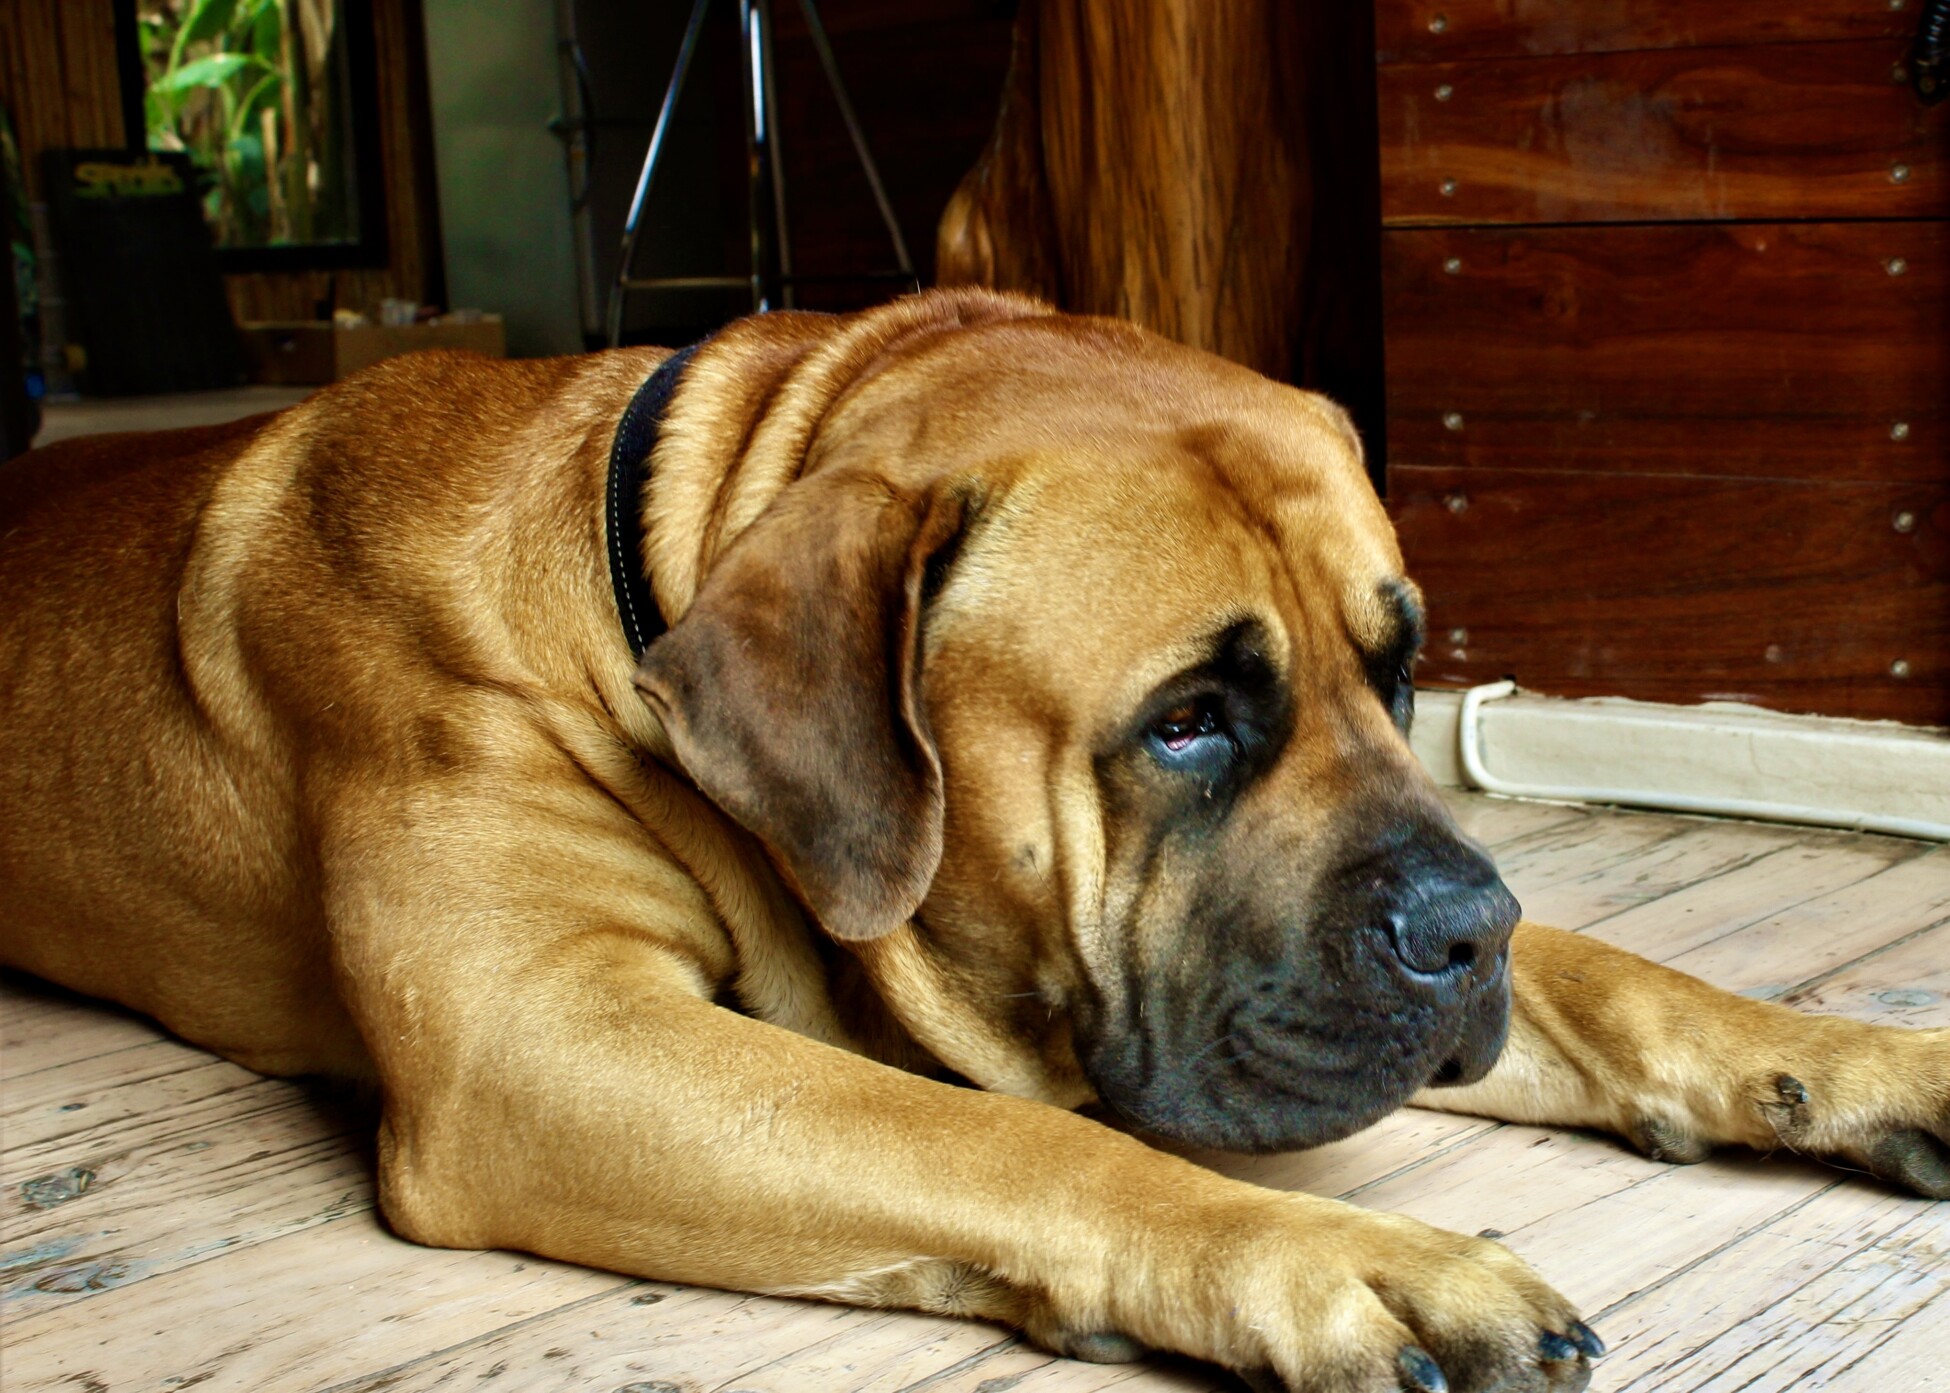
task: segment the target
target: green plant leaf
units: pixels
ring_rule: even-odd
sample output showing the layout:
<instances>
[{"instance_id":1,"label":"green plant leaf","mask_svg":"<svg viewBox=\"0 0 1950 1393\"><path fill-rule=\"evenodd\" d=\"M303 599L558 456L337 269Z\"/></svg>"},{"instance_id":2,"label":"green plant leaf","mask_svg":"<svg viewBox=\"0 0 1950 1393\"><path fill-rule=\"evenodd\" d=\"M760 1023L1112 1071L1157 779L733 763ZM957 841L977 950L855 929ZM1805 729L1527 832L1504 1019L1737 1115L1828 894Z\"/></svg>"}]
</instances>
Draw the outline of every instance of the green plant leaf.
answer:
<instances>
[{"instance_id":1,"label":"green plant leaf","mask_svg":"<svg viewBox=\"0 0 1950 1393\"><path fill-rule=\"evenodd\" d=\"M258 109L276 100L283 81L282 73L272 72L261 76L236 106L228 124L228 131L233 141L245 130L249 121Z\"/></svg>"},{"instance_id":2,"label":"green plant leaf","mask_svg":"<svg viewBox=\"0 0 1950 1393\"><path fill-rule=\"evenodd\" d=\"M266 0L251 16L249 22L250 46L257 57L269 64L276 65L281 63L283 31L283 12L275 0Z\"/></svg>"},{"instance_id":3,"label":"green plant leaf","mask_svg":"<svg viewBox=\"0 0 1950 1393\"><path fill-rule=\"evenodd\" d=\"M194 0L181 26L178 39L179 45L193 43L209 39L223 32L230 25L236 6L236 0Z\"/></svg>"},{"instance_id":4,"label":"green plant leaf","mask_svg":"<svg viewBox=\"0 0 1950 1393\"><path fill-rule=\"evenodd\" d=\"M227 151L230 166L241 180L262 184L264 177L263 145L260 137L253 132L237 136L228 142Z\"/></svg>"},{"instance_id":5,"label":"green plant leaf","mask_svg":"<svg viewBox=\"0 0 1950 1393\"><path fill-rule=\"evenodd\" d=\"M258 59L243 54L219 53L196 59L170 71L151 85L151 89L173 95L183 94L198 88L219 88L248 67L264 66Z\"/></svg>"}]
</instances>

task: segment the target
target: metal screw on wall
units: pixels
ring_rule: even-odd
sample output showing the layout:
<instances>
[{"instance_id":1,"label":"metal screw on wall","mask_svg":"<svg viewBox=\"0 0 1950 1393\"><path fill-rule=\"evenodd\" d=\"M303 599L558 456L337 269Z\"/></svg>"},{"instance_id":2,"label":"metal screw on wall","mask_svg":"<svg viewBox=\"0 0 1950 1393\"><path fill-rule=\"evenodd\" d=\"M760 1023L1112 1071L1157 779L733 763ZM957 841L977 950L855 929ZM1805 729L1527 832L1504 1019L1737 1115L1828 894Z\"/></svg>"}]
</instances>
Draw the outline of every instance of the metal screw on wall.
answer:
<instances>
[{"instance_id":1,"label":"metal screw on wall","mask_svg":"<svg viewBox=\"0 0 1950 1393\"><path fill-rule=\"evenodd\" d=\"M1430 33L1440 34L1446 31L1449 21L1445 15L1437 14L1430 19L1428 26Z\"/></svg>"},{"instance_id":2,"label":"metal screw on wall","mask_svg":"<svg viewBox=\"0 0 1950 1393\"><path fill-rule=\"evenodd\" d=\"M1434 99L1439 102L1447 102L1452 97L1454 90L1453 85L1445 83L1437 86L1434 90Z\"/></svg>"},{"instance_id":3,"label":"metal screw on wall","mask_svg":"<svg viewBox=\"0 0 1950 1393\"><path fill-rule=\"evenodd\" d=\"M1892 677L1900 680L1908 678L1911 672L1911 666L1907 660L1899 658L1890 663L1889 672Z\"/></svg>"},{"instance_id":4,"label":"metal screw on wall","mask_svg":"<svg viewBox=\"0 0 1950 1393\"><path fill-rule=\"evenodd\" d=\"M1891 424L1889 431L1889 439L1899 442L1906 440L1910 434L1910 427L1908 422L1898 421Z\"/></svg>"},{"instance_id":5,"label":"metal screw on wall","mask_svg":"<svg viewBox=\"0 0 1950 1393\"><path fill-rule=\"evenodd\" d=\"M1469 638L1467 629L1462 627L1450 628L1448 635L1448 639L1451 645L1460 648L1467 645Z\"/></svg>"},{"instance_id":6,"label":"metal screw on wall","mask_svg":"<svg viewBox=\"0 0 1950 1393\"><path fill-rule=\"evenodd\" d=\"M1462 431L1464 424L1464 418L1460 412L1451 411L1444 414L1442 418L1442 424L1448 431L1457 432Z\"/></svg>"},{"instance_id":7,"label":"metal screw on wall","mask_svg":"<svg viewBox=\"0 0 1950 1393\"><path fill-rule=\"evenodd\" d=\"M1456 179L1451 178L1444 178L1439 185L1439 193L1445 197L1452 197L1456 194L1458 186Z\"/></svg>"},{"instance_id":8,"label":"metal screw on wall","mask_svg":"<svg viewBox=\"0 0 1950 1393\"><path fill-rule=\"evenodd\" d=\"M1458 493L1450 495L1445 499L1445 506L1450 513L1459 515L1466 511L1470 503L1466 495Z\"/></svg>"},{"instance_id":9,"label":"metal screw on wall","mask_svg":"<svg viewBox=\"0 0 1950 1393\"><path fill-rule=\"evenodd\" d=\"M1904 184L1908 182L1911 171L1908 165L1899 163L1893 166L1889 173L1889 181L1895 184Z\"/></svg>"},{"instance_id":10,"label":"metal screw on wall","mask_svg":"<svg viewBox=\"0 0 1950 1393\"><path fill-rule=\"evenodd\" d=\"M1917 522L1917 515L1912 511L1905 508L1896 512L1891 519L1892 529L1899 534L1907 534L1915 530Z\"/></svg>"},{"instance_id":11,"label":"metal screw on wall","mask_svg":"<svg viewBox=\"0 0 1950 1393\"><path fill-rule=\"evenodd\" d=\"M1450 275L1458 275L1462 269L1463 263L1459 257L1450 257L1443 262L1443 270Z\"/></svg>"},{"instance_id":12,"label":"metal screw on wall","mask_svg":"<svg viewBox=\"0 0 1950 1393\"><path fill-rule=\"evenodd\" d=\"M1888 258L1885 263L1886 273L1892 277L1899 277L1906 273L1907 267L1906 259L1899 256Z\"/></svg>"}]
</instances>

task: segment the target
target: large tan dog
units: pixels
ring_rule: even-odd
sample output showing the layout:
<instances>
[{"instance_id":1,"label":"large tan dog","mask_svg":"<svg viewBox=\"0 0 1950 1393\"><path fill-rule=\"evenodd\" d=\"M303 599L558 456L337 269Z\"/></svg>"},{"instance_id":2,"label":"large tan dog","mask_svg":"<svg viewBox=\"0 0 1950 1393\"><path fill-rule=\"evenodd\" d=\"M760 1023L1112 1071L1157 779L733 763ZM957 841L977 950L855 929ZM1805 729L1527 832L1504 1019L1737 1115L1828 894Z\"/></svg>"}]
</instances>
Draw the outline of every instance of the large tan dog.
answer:
<instances>
[{"instance_id":1,"label":"large tan dog","mask_svg":"<svg viewBox=\"0 0 1950 1393\"><path fill-rule=\"evenodd\" d=\"M1725 1144L1792 1148L1950 1195L1950 1031L1904 1033L1742 1001L1593 941L1525 924L1482 853L1456 831L1404 741L1419 609L1345 417L1327 402L1112 321L1063 317L1021 298L929 294L850 318L780 314L735 324L655 380L661 416L640 507L645 570L671 630L632 660L651 628L606 562L611 440L660 351L505 364L452 355L396 360L278 415L212 429L75 441L0 469L0 924L6 963L149 1013L186 1038L266 1073L330 1072L378 1084L380 1203L399 1233L434 1245L511 1247L659 1278L996 1318L1084 1358L1174 1349L1299 1389L1577 1388L1600 1347L1569 1305L1498 1243L1223 1178L1070 1110L1094 1099L1144 1132L1230 1148L1294 1148L1351 1132L1405 1102L1613 1130L1676 1160Z\"/></svg>"}]
</instances>

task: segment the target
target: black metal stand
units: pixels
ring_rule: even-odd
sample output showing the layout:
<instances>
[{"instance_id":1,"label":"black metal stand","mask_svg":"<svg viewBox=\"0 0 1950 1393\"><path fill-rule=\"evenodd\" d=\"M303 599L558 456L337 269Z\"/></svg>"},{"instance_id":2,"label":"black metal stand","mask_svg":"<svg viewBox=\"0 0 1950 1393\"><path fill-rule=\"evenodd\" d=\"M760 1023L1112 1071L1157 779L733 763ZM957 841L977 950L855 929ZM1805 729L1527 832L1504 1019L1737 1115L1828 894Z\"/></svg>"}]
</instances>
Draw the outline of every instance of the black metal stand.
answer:
<instances>
[{"instance_id":1,"label":"black metal stand","mask_svg":"<svg viewBox=\"0 0 1950 1393\"><path fill-rule=\"evenodd\" d=\"M747 142L751 270L747 276L638 277L632 272L642 217L670 129L672 117L688 77L702 26L714 0L694 0L675 64L644 159L626 220L616 278L609 289L606 336L612 347L621 343L626 298L631 292L658 289L748 289L755 312L794 304L794 287L813 282L896 280L919 286L909 252L843 82L815 0L798 0L810 37L893 246L897 270L829 276L796 273L792 265L781 139L776 125L777 103L771 0L726 0L737 5Z\"/></svg>"}]
</instances>

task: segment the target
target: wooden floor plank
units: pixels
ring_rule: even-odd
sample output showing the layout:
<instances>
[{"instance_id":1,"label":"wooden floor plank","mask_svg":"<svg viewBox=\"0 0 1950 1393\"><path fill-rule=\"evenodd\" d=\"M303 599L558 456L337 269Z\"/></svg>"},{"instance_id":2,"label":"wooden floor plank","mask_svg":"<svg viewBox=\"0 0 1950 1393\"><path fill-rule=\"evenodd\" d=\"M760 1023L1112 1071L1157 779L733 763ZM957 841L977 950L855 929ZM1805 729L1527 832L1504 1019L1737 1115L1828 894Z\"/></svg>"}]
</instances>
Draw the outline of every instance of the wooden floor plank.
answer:
<instances>
[{"instance_id":1,"label":"wooden floor plank","mask_svg":"<svg viewBox=\"0 0 1950 1393\"><path fill-rule=\"evenodd\" d=\"M1865 837L1836 841L1825 837L1796 842L1655 899L1574 927L1664 963L1735 931L1855 885L1925 853L1927 844L1893 838Z\"/></svg>"},{"instance_id":2,"label":"wooden floor plank","mask_svg":"<svg viewBox=\"0 0 1950 1393\"><path fill-rule=\"evenodd\" d=\"M1722 875L1795 845L1805 835L1794 829L1743 824L1720 825L1672 819L1646 820L1616 816L1578 828L1548 830L1534 839L1521 839L1496 854L1499 868L1531 921L1572 929L1660 899L1690 885Z\"/></svg>"},{"instance_id":3,"label":"wooden floor plank","mask_svg":"<svg viewBox=\"0 0 1950 1393\"><path fill-rule=\"evenodd\" d=\"M418 1247L390 1236L370 1214L356 1214L186 1267L166 1279L109 1288L71 1305L7 1320L7 1393L71 1389L92 1379L115 1391L174 1380L206 1391L316 1388L336 1381L351 1369L389 1367L626 1284L627 1278L502 1252L458 1252Z\"/></svg>"},{"instance_id":4,"label":"wooden floor plank","mask_svg":"<svg viewBox=\"0 0 1950 1393\"><path fill-rule=\"evenodd\" d=\"M73 1302L109 1287L166 1277L191 1264L373 1208L369 1123L287 1085L269 1085L228 1095L230 1105L186 1127L167 1114L160 1124L132 1130L109 1146L70 1149L58 1145L9 1173L0 1196L0 1299L10 1319Z\"/></svg>"},{"instance_id":5,"label":"wooden floor plank","mask_svg":"<svg viewBox=\"0 0 1950 1393\"><path fill-rule=\"evenodd\" d=\"M1845 1257L1718 1338L1664 1369L1650 1386L1671 1393L1732 1393L1736 1390L1775 1391L1828 1386L1872 1387L1848 1371L1867 1359L1910 1318L1950 1292L1950 1256L1943 1248L1944 1226L1935 1216L1917 1212L1909 1222ZM1939 1350L1939 1360L1950 1355L1950 1350Z\"/></svg>"},{"instance_id":6,"label":"wooden floor plank","mask_svg":"<svg viewBox=\"0 0 1950 1393\"><path fill-rule=\"evenodd\" d=\"M1628 1393L1701 1387L1744 1365L1761 1347L1778 1343L1798 1326L1829 1326L1852 1354L1863 1355L1873 1347L1838 1325L1854 1298L1851 1278L1840 1276L1852 1263L1884 1261L1914 1248L1918 1235L1937 1219L1928 1204L1858 1182L1832 1184L1763 1228L1613 1303L1600 1317L1612 1352L1603 1365L1607 1386ZM1899 1263L1922 1274L1942 1270L1942 1252Z\"/></svg>"},{"instance_id":7,"label":"wooden floor plank","mask_svg":"<svg viewBox=\"0 0 1950 1393\"><path fill-rule=\"evenodd\" d=\"M1241 1384L1211 1369L1180 1360L1158 1361L1126 1366L1091 1365L1061 1358L1038 1366L1018 1383L982 1386L995 1376L989 1373L982 1382L954 1384L977 1393L1071 1393L1096 1393L1100 1390L1116 1390L1120 1393L1238 1393ZM962 1377L972 1377L973 1369Z\"/></svg>"},{"instance_id":8,"label":"wooden floor plank","mask_svg":"<svg viewBox=\"0 0 1950 1393\"><path fill-rule=\"evenodd\" d=\"M46 1069L155 1040L158 1032L149 1021L115 1007L47 989L18 973L0 973L0 1063L0 1101L11 1116L16 1086L26 1076Z\"/></svg>"},{"instance_id":9,"label":"wooden floor plank","mask_svg":"<svg viewBox=\"0 0 1950 1393\"><path fill-rule=\"evenodd\" d=\"M753 1393L820 1388L898 1389L965 1362L1008 1338L999 1327L907 1313L864 1313L822 1303L760 1299L719 1292L687 1291L662 1304L640 1307L629 1292L618 1292L492 1335L403 1369L389 1370L337 1387L335 1393L448 1393L480 1386L482 1368L497 1368L504 1387L539 1393L564 1393L662 1381L702 1389L733 1387Z\"/></svg>"},{"instance_id":10,"label":"wooden floor plank","mask_svg":"<svg viewBox=\"0 0 1950 1393\"><path fill-rule=\"evenodd\" d=\"M852 1393L912 1393L1002 1387L1080 1392L1124 1387L1149 1393L1221 1393L1234 1387L1214 1370L1180 1363L1172 1367L1088 1365L1056 1358L991 1325L903 1312L861 1312L827 1305L647 1284L670 1298L644 1308L642 1294L624 1289L524 1322L401 1368L390 1368L335 1385L325 1393L451 1393L479 1388L488 1370L501 1387L544 1393L670 1384L685 1389L736 1389L743 1393L800 1393L804 1390L845 1389Z\"/></svg>"},{"instance_id":11,"label":"wooden floor plank","mask_svg":"<svg viewBox=\"0 0 1950 1393\"><path fill-rule=\"evenodd\" d=\"M1950 1296L1939 1289L1925 1304L1898 1321L1882 1316L1884 1331L1869 1350L1823 1368L1802 1386L1811 1390L1869 1390L1873 1393L1906 1393L1950 1388L1950 1307Z\"/></svg>"},{"instance_id":12,"label":"wooden floor plank","mask_svg":"<svg viewBox=\"0 0 1950 1393\"><path fill-rule=\"evenodd\" d=\"M1870 955L1781 998L1785 1003L1810 1010L1911 1027L1950 1027L1950 922L1913 935L1884 951Z\"/></svg>"},{"instance_id":13,"label":"wooden floor plank","mask_svg":"<svg viewBox=\"0 0 1950 1393\"><path fill-rule=\"evenodd\" d=\"M1486 796L1459 790L1444 789L1441 795L1458 824L1471 837L1493 850L1516 839L1548 830L1586 822L1607 815L1588 806Z\"/></svg>"},{"instance_id":14,"label":"wooden floor plank","mask_svg":"<svg viewBox=\"0 0 1950 1393\"><path fill-rule=\"evenodd\" d=\"M1485 1135L1498 1125L1481 1119L1406 1107L1351 1137L1303 1152L1243 1155L1190 1148L1172 1148L1209 1169L1263 1186L1334 1196L1345 1195L1439 1155L1471 1139Z\"/></svg>"},{"instance_id":15,"label":"wooden floor plank","mask_svg":"<svg viewBox=\"0 0 1950 1393\"><path fill-rule=\"evenodd\" d=\"M16 1154L61 1143L84 1147L111 1141L117 1130L144 1116L185 1116L213 1103L223 1108L226 1096L239 1090L263 1091L267 1083L261 1076L155 1032L147 1042L35 1072L11 1083L6 1090L7 1127L0 1137L0 1167Z\"/></svg>"},{"instance_id":16,"label":"wooden floor plank","mask_svg":"<svg viewBox=\"0 0 1950 1393\"><path fill-rule=\"evenodd\" d=\"M1802 902L1671 957L1671 965L1729 989L1768 997L1786 994L1795 987L1950 918L1950 846L1943 846L1838 890Z\"/></svg>"}]
</instances>

